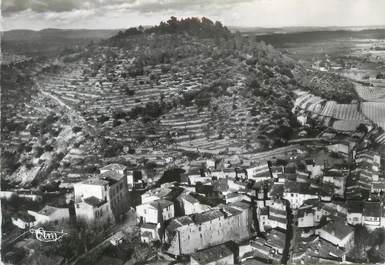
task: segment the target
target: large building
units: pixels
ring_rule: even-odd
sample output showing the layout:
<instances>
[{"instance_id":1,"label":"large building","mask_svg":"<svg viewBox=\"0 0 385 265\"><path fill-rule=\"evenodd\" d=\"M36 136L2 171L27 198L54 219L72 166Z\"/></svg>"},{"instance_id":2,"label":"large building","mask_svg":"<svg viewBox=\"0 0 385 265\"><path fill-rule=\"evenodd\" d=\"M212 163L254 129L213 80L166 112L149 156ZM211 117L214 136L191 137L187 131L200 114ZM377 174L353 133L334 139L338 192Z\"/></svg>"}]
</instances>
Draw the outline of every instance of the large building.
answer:
<instances>
[{"instance_id":1,"label":"large building","mask_svg":"<svg viewBox=\"0 0 385 265\"><path fill-rule=\"evenodd\" d=\"M128 192L127 181L125 173L114 170L106 171L98 175L92 176L86 180L74 185L75 199L75 210L77 219L82 219L88 222L93 222L96 224L103 224L116 221L121 219L128 208Z\"/></svg>"},{"instance_id":2,"label":"large building","mask_svg":"<svg viewBox=\"0 0 385 265\"><path fill-rule=\"evenodd\" d=\"M229 241L240 241L249 237L249 227L250 223L249 216L249 204L242 202L238 202L236 203L222 206L202 213L185 216L173 219L167 227L166 230L166 240L169 245L167 252L176 256L186 254L190 254L202 249L217 245Z\"/></svg>"}]
</instances>

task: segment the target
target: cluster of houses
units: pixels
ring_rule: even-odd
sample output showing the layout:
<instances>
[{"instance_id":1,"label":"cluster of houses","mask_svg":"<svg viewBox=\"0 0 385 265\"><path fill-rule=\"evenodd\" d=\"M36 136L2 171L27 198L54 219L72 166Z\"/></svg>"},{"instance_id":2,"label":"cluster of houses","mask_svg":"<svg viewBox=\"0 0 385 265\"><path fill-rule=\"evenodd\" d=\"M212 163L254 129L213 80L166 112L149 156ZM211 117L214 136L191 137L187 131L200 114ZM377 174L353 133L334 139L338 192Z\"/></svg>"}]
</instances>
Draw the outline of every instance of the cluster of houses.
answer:
<instances>
[{"instance_id":1,"label":"cluster of houses","mask_svg":"<svg viewBox=\"0 0 385 265\"><path fill-rule=\"evenodd\" d=\"M140 202L136 207L137 224L140 229L140 240L145 243L161 242L165 252L173 258L188 256L191 264L214 264L218 262L230 264L252 260L269 263L286 261L290 258L292 262L345 261L347 253L354 247L354 226L362 225L373 231L377 228L385 227L385 208L380 198L384 190L382 174L381 155L374 150L355 150L351 163L330 165L312 160L292 159L285 160L279 159L266 161L246 163L222 159L208 159L203 163L190 163L190 169L177 181L153 186L140 194ZM127 196L134 186L133 174L124 165L111 164L100 169L101 172L73 185L73 203L76 219L99 225L111 225L122 219L131 205ZM28 217L12 219L15 225L24 228L46 222L64 222L70 218L69 209L46 206L39 212L28 211ZM292 238L288 238L288 231L294 231Z\"/></svg>"}]
</instances>

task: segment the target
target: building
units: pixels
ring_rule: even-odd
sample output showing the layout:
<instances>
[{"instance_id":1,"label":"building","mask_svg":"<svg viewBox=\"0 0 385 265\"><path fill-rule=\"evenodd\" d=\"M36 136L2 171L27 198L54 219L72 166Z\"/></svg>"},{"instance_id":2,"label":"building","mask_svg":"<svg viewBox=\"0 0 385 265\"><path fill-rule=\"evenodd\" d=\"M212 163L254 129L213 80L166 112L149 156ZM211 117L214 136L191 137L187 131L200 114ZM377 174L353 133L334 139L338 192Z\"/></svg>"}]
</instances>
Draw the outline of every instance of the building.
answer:
<instances>
[{"instance_id":1,"label":"building","mask_svg":"<svg viewBox=\"0 0 385 265\"><path fill-rule=\"evenodd\" d=\"M93 222L97 224L102 224L108 222L113 222L122 218L125 213L128 209L128 191L126 175L122 174L118 166L117 169L108 171L104 170L101 174L93 176L84 181L74 184L75 202L75 210L77 218L83 219L88 222Z\"/></svg>"},{"instance_id":2,"label":"building","mask_svg":"<svg viewBox=\"0 0 385 265\"><path fill-rule=\"evenodd\" d=\"M160 240L159 232L160 226L160 224L144 223L140 228L141 242L148 243L155 241Z\"/></svg>"},{"instance_id":3,"label":"building","mask_svg":"<svg viewBox=\"0 0 385 265\"><path fill-rule=\"evenodd\" d=\"M36 224L41 224L51 222L55 224L55 225L62 224L63 224L69 221L69 209L67 208L60 208L46 205L44 208L37 212L29 210L28 209L28 214L33 215L36 220Z\"/></svg>"},{"instance_id":4,"label":"building","mask_svg":"<svg viewBox=\"0 0 385 265\"><path fill-rule=\"evenodd\" d=\"M348 201L347 204L348 209L347 218L347 222L351 225L353 225L362 224L363 220L363 211L364 203L361 201Z\"/></svg>"},{"instance_id":5,"label":"building","mask_svg":"<svg viewBox=\"0 0 385 265\"><path fill-rule=\"evenodd\" d=\"M17 214L19 215L15 217L11 217L12 224L20 228L21 229L27 229L36 225L37 223L35 217L29 214Z\"/></svg>"},{"instance_id":6,"label":"building","mask_svg":"<svg viewBox=\"0 0 385 265\"><path fill-rule=\"evenodd\" d=\"M228 247L225 244L219 245L199 251L190 255L190 264L193 265L217 265L215 264L228 265L235 264L235 257L233 251Z\"/></svg>"},{"instance_id":7,"label":"building","mask_svg":"<svg viewBox=\"0 0 385 265\"><path fill-rule=\"evenodd\" d=\"M190 194L182 193L177 198L178 203L182 213L180 214L185 215L189 215L206 211L210 209L210 206L206 205L200 203L199 200Z\"/></svg>"},{"instance_id":8,"label":"building","mask_svg":"<svg viewBox=\"0 0 385 265\"><path fill-rule=\"evenodd\" d=\"M166 229L166 240L169 244L168 253L176 256L186 254L190 254L202 249L215 245L221 244L228 241L239 241L249 237L249 227L250 223L249 216L249 204L240 202L228 205L223 205L219 208L215 208L205 212L188 216L179 217L172 220Z\"/></svg>"},{"instance_id":9,"label":"building","mask_svg":"<svg viewBox=\"0 0 385 265\"><path fill-rule=\"evenodd\" d=\"M169 201L164 199L159 199L161 200L158 200L136 206L136 213L138 218L141 223L154 223L152 224L162 223L174 217L175 216L175 212L174 205L173 203Z\"/></svg>"},{"instance_id":10,"label":"building","mask_svg":"<svg viewBox=\"0 0 385 265\"><path fill-rule=\"evenodd\" d=\"M284 187L283 198L289 201L291 209L298 209L304 202L305 201L311 199L317 199L319 198L319 194L318 190L310 189L310 185L307 183L298 182L292 181L286 181L284 185Z\"/></svg>"},{"instance_id":11,"label":"building","mask_svg":"<svg viewBox=\"0 0 385 265\"><path fill-rule=\"evenodd\" d=\"M383 209L381 203L378 201L370 201L372 200L364 202L362 217L363 225L367 227L368 229L373 230L382 226L382 219L383 213L382 215Z\"/></svg>"},{"instance_id":12,"label":"building","mask_svg":"<svg viewBox=\"0 0 385 265\"><path fill-rule=\"evenodd\" d=\"M271 179L272 177L271 175L269 166L267 162L262 163L258 164L257 164L251 167L246 168L247 176L248 179L252 179L256 181L262 181Z\"/></svg>"},{"instance_id":13,"label":"building","mask_svg":"<svg viewBox=\"0 0 385 265\"><path fill-rule=\"evenodd\" d=\"M274 254L277 254L282 255L285 247L286 241L286 234L282 232L275 229L272 229L266 236L266 241L265 245L271 248L272 249Z\"/></svg>"},{"instance_id":14,"label":"building","mask_svg":"<svg viewBox=\"0 0 385 265\"><path fill-rule=\"evenodd\" d=\"M274 228L280 228L284 230L288 229L287 228L287 217L286 204L282 201L278 200L274 200L267 203L267 206L262 208L257 208L257 217L259 221L259 228L260 232L264 232L267 230Z\"/></svg>"},{"instance_id":15,"label":"building","mask_svg":"<svg viewBox=\"0 0 385 265\"><path fill-rule=\"evenodd\" d=\"M333 184L334 188L334 195L343 198L346 186L347 173L349 172L341 170L333 169L326 169L324 170L323 179L323 183L329 183Z\"/></svg>"},{"instance_id":16,"label":"building","mask_svg":"<svg viewBox=\"0 0 385 265\"><path fill-rule=\"evenodd\" d=\"M327 224L321 228L316 230L316 234L321 238L336 246L345 250L350 250L354 245L354 229L347 224L344 220L335 218L337 219L332 220Z\"/></svg>"},{"instance_id":17,"label":"building","mask_svg":"<svg viewBox=\"0 0 385 265\"><path fill-rule=\"evenodd\" d=\"M149 203L153 201L162 199L166 197L172 192L171 185L173 184L166 183L168 184L163 184L161 187L146 191L146 192L141 195L141 202L142 204L147 203Z\"/></svg>"}]
</instances>

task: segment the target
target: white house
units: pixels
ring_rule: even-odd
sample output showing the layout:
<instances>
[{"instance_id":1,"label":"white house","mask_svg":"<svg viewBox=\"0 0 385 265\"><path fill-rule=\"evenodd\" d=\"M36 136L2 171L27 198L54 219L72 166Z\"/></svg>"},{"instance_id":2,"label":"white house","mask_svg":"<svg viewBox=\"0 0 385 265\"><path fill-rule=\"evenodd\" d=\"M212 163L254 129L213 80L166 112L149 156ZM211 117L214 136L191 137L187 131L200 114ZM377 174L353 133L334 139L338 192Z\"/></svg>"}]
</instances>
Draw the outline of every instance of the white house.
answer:
<instances>
[{"instance_id":1,"label":"white house","mask_svg":"<svg viewBox=\"0 0 385 265\"><path fill-rule=\"evenodd\" d=\"M28 214L29 214L35 217L36 221L36 223L40 224L49 222L53 222L55 224L62 224L69 221L69 209L67 208L59 208L51 206L46 205L44 208L37 212L29 210L28 209Z\"/></svg>"},{"instance_id":2,"label":"white house","mask_svg":"<svg viewBox=\"0 0 385 265\"><path fill-rule=\"evenodd\" d=\"M147 243L151 243L149 242L160 240L159 233L158 231L160 227L160 224L144 223L140 228L141 241Z\"/></svg>"},{"instance_id":3,"label":"white house","mask_svg":"<svg viewBox=\"0 0 385 265\"><path fill-rule=\"evenodd\" d=\"M210 209L210 206L202 204L196 198L189 194L183 193L177 197L177 201L178 201L181 208L183 212L183 215L188 215L196 213L200 213Z\"/></svg>"},{"instance_id":4,"label":"white house","mask_svg":"<svg viewBox=\"0 0 385 265\"><path fill-rule=\"evenodd\" d=\"M141 222L148 223L153 223L155 224L163 222L172 218L175 216L175 211L173 203L167 200L161 199L159 200L153 201L149 203L146 203L136 206L136 210L137 216L140 220Z\"/></svg>"},{"instance_id":5,"label":"white house","mask_svg":"<svg viewBox=\"0 0 385 265\"><path fill-rule=\"evenodd\" d=\"M284 185L284 189L283 198L289 201L290 203L290 207L293 209L298 209L304 202L306 200L319 198L319 194L314 190L310 190L310 185L307 183L298 182L290 181L286 181Z\"/></svg>"},{"instance_id":6,"label":"white house","mask_svg":"<svg viewBox=\"0 0 385 265\"><path fill-rule=\"evenodd\" d=\"M363 220L363 202L359 201L348 201L347 204L348 211L347 216L347 222L352 225L362 224Z\"/></svg>"}]
</instances>

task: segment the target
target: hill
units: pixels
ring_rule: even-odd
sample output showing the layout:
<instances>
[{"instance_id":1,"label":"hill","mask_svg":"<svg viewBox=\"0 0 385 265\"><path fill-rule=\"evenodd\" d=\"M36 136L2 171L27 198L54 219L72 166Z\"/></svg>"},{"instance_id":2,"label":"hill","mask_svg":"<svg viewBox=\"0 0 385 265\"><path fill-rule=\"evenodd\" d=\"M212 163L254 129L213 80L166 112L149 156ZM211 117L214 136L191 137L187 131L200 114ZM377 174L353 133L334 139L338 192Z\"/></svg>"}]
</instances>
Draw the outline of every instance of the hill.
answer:
<instances>
[{"instance_id":1,"label":"hill","mask_svg":"<svg viewBox=\"0 0 385 265\"><path fill-rule=\"evenodd\" d=\"M74 49L68 49L49 64L55 66L53 70L34 71L31 76L36 93L28 103L28 109L21 103L18 108L2 110L6 117L18 117L4 123L4 147L14 155L11 163L2 167L13 180L25 175L26 168L35 174L34 168L46 168L35 178L53 178L74 175L84 177L105 163L116 161L126 164L166 163L164 158L171 157L177 159L185 154L202 153L206 155L221 154L248 154L286 145L288 141L297 135L298 126L295 115L291 112L295 98L293 91L299 88L306 90L322 92L332 98L334 94L329 84L333 79L325 73L321 74L316 71L309 72L300 64L271 46L240 34L232 34L223 24L204 18L200 19L194 18L179 20L172 18L156 27L144 29L140 27L127 29L106 40ZM348 84L339 94L337 100L350 92ZM12 89L12 81L8 81L2 89Z\"/></svg>"}]
</instances>

